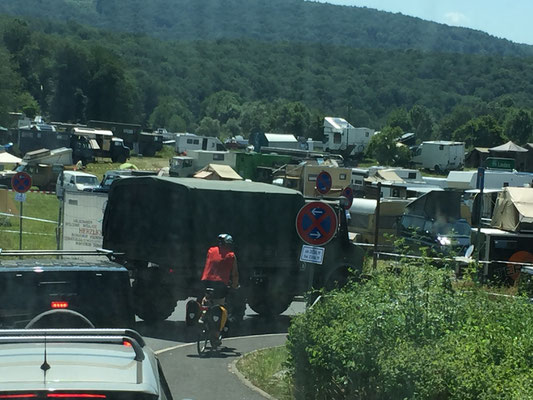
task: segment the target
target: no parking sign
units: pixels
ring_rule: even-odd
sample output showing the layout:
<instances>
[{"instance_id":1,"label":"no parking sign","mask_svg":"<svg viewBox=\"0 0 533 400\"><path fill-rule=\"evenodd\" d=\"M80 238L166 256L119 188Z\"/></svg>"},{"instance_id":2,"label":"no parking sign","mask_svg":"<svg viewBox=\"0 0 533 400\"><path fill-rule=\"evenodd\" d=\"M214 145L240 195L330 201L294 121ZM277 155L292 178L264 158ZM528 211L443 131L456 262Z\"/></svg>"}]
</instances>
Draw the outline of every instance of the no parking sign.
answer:
<instances>
[{"instance_id":1,"label":"no parking sign","mask_svg":"<svg viewBox=\"0 0 533 400\"><path fill-rule=\"evenodd\" d=\"M328 243L334 236L337 230L338 222L336 213L331 206L323 202L315 201L316 202L311 202L302 207L298 213L296 220L296 229L301 239L308 244L318 246Z\"/></svg>"}]
</instances>

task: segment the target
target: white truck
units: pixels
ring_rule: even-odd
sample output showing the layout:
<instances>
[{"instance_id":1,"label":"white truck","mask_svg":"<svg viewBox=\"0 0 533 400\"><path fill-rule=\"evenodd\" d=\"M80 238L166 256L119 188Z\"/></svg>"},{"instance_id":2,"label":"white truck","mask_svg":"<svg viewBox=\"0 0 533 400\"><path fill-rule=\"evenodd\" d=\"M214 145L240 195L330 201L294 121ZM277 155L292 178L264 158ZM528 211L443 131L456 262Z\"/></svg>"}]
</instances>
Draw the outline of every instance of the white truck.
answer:
<instances>
[{"instance_id":1,"label":"white truck","mask_svg":"<svg viewBox=\"0 0 533 400\"><path fill-rule=\"evenodd\" d=\"M413 152L412 163L417 167L435 171L436 172L450 171L456 169L461 169L464 167L465 153L465 142L443 141L426 141L421 144L411 149Z\"/></svg>"},{"instance_id":2,"label":"white truck","mask_svg":"<svg viewBox=\"0 0 533 400\"><path fill-rule=\"evenodd\" d=\"M333 117L326 117L324 120L324 147L326 152L332 152L341 154L345 157L352 157L360 155L363 153L370 142L371 138L376 134L375 130L364 127L354 127L343 118Z\"/></svg>"},{"instance_id":3,"label":"white truck","mask_svg":"<svg viewBox=\"0 0 533 400\"><path fill-rule=\"evenodd\" d=\"M224 145L217 137L208 137L200 136L193 134L188 133L184 134L176 134L175 139L175 149L178 154L187 153L193 150L222 151L227 151Z\"/></svg>"}]
</instances>

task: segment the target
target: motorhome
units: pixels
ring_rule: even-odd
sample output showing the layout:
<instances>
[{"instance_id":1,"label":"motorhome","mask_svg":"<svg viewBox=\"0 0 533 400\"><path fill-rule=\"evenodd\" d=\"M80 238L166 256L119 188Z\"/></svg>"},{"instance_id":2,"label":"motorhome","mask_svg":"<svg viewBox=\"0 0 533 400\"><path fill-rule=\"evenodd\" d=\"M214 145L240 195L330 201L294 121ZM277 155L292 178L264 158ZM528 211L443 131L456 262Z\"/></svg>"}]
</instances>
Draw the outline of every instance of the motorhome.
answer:
<instances>
[{"instance_id":1,"label":"motorhome","mask_svg":"<svg viewBox=\"0 0 533 400\"><path fill-rule=\"evenodd\" d=\"M412 159L413 164L419 167L437 172L450 171L456 169L461 169L464 167L465 155L465 142L441 141L426 141L412 149L413 154Z\"/></svg>"},{"instance_id":2,"label":"motorhome","mask_svg":"<svg viewBox=\"0 0 533 400\"><path fill-rule=\"evenodd\" d=\"M175 151L179 154L187 153L194 150L215 151L226 151L226 149L222 142L216 137L208 137L200 136L193 134L188 133L184 134L180 134L176 135L175 140Z\"/></svg>"},{"instance_id":3,"label":"motorhome","mask_svg":"<svg viewBox=\"0 0 533 400\"><path fill-rule=\"evenodd\" d=\"M375 132L375 130L364 127L357 128L353 126L344 119L335 117L326 117L324 120L324 132L325 150L342 154L345 157L356 156L360 155L364 152Z\"/></svg>"},{"instance_id":4,"label":"motorhome","mask_svg":"<svg viewBox=\"0 0 533 400\"><path fill-rule=\"evenodd\" d=\"M291 188L298 190L306 197L322 197L317 188L317 177L322 172L328 172L331 177L331 188L326 196L331 197L340 196L342 192L345 188L350 186L352 169L338 166L334 163L328 164L315 164L314 161L308 161L298 165L287 165L284 170L279 171L278 179L282 179L282 185Z\"/></svg>"}]
</instances>

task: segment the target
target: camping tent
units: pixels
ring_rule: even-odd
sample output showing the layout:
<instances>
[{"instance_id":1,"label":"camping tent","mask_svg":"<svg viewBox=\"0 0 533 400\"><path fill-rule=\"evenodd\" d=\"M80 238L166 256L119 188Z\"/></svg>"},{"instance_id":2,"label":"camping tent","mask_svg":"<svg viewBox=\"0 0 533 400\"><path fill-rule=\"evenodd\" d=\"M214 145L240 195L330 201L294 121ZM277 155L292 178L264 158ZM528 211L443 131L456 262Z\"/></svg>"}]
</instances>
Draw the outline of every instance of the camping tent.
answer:
<instances>
[{"instance_id":1,"label":"camping tent","mask_svg":"<svg viewBox=\"0 0 533 400\"><path fill-rule=\"evenodd\" d=\"M498 196L494 210L491 225L492 227L509 231L518 232L533 231L533 188L517 187L506 187Z\"/></svg>"},{"instance_id":2,"label":"camping tent","mask_svg":"<svg viewBox=\"0 0 533 400\"><path fill-rule=\"evenodd\" d=\"M243 178L234 171L229 165L213 164L208 164L207 166L197 172L194 176L194 178L214 180L242 180Z\"/></svg>"},{"instance_id":3,"label":"camping tent","mask_svg":"<svg viewBox=\"0 0 533 400\"><path fill-rule=\"evenodd\" d=\"M515 166L516 170L520 171L524 171L526 168L526 163L527 159L528 149L522 147L517 145L511 141L499 146L491 148L489 150L490 155L496 157L510 158L515 160Z\"/></svg>"}]
</instances>

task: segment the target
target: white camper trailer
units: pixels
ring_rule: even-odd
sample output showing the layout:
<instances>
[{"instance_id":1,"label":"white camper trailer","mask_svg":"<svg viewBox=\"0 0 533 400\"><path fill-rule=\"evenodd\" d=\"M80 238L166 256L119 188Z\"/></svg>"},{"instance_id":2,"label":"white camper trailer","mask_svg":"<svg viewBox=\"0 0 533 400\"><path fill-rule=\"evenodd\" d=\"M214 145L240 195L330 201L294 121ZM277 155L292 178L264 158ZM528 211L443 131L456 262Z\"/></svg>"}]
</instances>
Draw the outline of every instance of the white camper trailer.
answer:
<instances>
[{"instance_id":1,"label":"white camper trailer","mask_svg":"<svg viewBox=\"0 0 533 400\"><path fill-rule=\"evenodd\" d=\"M422 168L437 171L435 172L448 171L455 169L462 169L464 165L465 153L465 146L464 142L443 141L426 141L414 148L412 162L416 165Z\"/></svg>"},{"instance_id":2,"label":"white camper trailer","mask_svg":"<svg viewBox=\"0 0 533 400\"><path fill-rule=\"evenodd\" d=\"M223 144L218 138L214 137L206 137L188 133L186 134L180 134L176 135L175 144L175 149L178 154L186 153L193 150L221 151L225 151L226 149Z\"/></svg>"},{"instance_id":3,"label":"white camper trailer","mask_svg":"<svg viewBox=\"0 0 533 400\"><path fill-rule=\"evenodd\" d=\"M324 132L325 150L338 153L343 153L344 156L356 156L362 154L365 150L375 132L373 129L366 128L364 127L356 128L346 121L345 119L333 117L326 117L324 120Z\"/></svg>"},{"instance_id":4,"label":"white camper trailer","mask_svg":"<svg viewBox=\"0 0 533 400\"><path fill-rule=\"evenodd\" d=\"M484 189L501 189L504 187L525 187L533 185L533 174L524 172L495 170L485 169L484 184ZM476 189L478 171L450 171L447 178L447 187L457 189Z\"/></svg>"}]
</instances>

